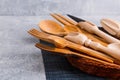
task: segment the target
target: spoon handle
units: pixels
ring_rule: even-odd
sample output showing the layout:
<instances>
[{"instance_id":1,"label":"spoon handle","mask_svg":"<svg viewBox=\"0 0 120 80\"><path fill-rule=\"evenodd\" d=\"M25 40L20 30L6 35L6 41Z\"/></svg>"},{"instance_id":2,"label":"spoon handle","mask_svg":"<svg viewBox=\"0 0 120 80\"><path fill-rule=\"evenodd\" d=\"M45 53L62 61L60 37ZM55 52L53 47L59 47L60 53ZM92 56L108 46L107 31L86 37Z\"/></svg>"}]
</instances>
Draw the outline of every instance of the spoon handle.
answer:
<instances>
[{"instance_id":1,"label":"spoon handle","mask_svg":"<svg viewBox=\"0 0 120 80\"><path fill-rule=\"evenodd\" d=\"M117 59L118 60L120 60L120 51L118 51L110 49L109 48L102 45L96 42L94 42L89 39L88 39L84 42L85 46L86 46L90 47L96 50L101 51Z\"/></svg>"},{"instance_id":2,"label":"spoon handle","mask_svg":"<svg viewBox=\"0 0 120 80\"><path fill-rule=\"evenodd\" d=\"M99 46L99 50L100 50L108 54L109 55L110 55L120 61L120 51L110 49L107 47L105 47L101 45Z\"/></svg>"},{"instance_id":3,"label":"spoon handle","mask_svg":"<svg viewBox=\"0 0 120 80\"><path fill-rule=\"evenodd\" d=\"M98 35L107 41L107 42L112 43L120 43L120 41L117 39L103 32L98 29L94 29L94 33Z\"/></svg>"}]
</instances>

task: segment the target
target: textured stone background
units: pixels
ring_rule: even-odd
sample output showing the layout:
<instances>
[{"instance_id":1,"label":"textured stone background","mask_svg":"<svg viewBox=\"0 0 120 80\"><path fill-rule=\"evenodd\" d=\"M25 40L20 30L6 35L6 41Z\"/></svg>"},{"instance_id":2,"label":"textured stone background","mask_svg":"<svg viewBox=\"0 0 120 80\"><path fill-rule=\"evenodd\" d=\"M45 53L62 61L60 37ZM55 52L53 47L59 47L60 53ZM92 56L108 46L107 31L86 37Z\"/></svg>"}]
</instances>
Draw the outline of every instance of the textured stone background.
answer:
<instances>
[{"instance_id":1,"label":"textured stone background","mask_svg":"<svg viewBox=\"0 0 120 80\"><path fill-rule=\"evenodd\" d=\"M0 15L12 15L17 16L15 15L22 16L26 16L43 15L47 15L52 12L55 12L64 14L68 13L80 16L85 16L87 15L92 16L105 15L109 15L116 16L120 14L120 0L0 0Z\"/></svg>"},{"instance_id":2,"label":"textured stone background","mask_svg":"<svg viewBox=\"0 0 120 80\"><path fill-rule=\"evenodd\" d=\"M45 80L45 74L43 61L42 56L40 49L38 49L34 46L35 44L36 43L40 41L36 39L31 36L27 33L28 30L34 27L34 28L38 28L37 25L42 18L43 20L43 17L37 16L18 16L0 16L0 80Z\"/></svg>"}]
</instances>

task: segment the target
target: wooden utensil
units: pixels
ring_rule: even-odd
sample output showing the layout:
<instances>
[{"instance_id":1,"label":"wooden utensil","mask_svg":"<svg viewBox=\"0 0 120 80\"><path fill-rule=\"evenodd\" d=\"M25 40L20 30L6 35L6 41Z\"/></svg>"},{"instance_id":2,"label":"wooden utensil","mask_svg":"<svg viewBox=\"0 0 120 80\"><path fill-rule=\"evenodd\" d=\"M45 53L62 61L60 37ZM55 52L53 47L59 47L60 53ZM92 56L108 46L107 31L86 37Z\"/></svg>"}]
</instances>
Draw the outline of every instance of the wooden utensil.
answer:
<instances>
[{"instance_id":1,"label":"wooden utensil","mask_svg":"<svg viewBox=\"0 0 120 80\"><path fill-rule=\"evenodd\" d=\"M54 21L50 20L44 20L40 22L39 25L38 25L41 30L45 32L59 36L63 36L67 34L67 32L65 32L65 31L61 26L61 25ZM48 26L49 26L49 27L48 28Z\"/></svg>"},{"instance_id":2,"label":"wooden utensil","mask_svg":"<svg viewBox=\"0 0 120 80\"><path fill-rule=\"evenodd\" d=\"M86 58L92 60L102 63L106 64L110 64L107 62L103 61L96 58L92 57L82 54L71 51L68 49L64 49L52 47L38 43L37 42L35 46L40 49L41 49L52 52L57 52L57 54L68 56L74 56Z\"/></svg>"},{"instance_id":3,"label":"wooden utensil","mask_svg":"<svg viewBox=\"0 0 120 80\"><path fill-rule=\"evenodd\" d=\"M68 17L66 17L60 14L56 13L50 15L53 16L57 16L56 19L57 19L63 23L64 25L68 25L64 23L64 21L69 23L68 26L69 24L73 25L77 25L77 23L78 22L74 21Z\"/></svg>"},{"instance_id":4,"label":"wooden utensil","mask_svg":"<svg viewBox=\"0 0 120 80\"><path fill-rule=\"evenodd\" d=\"M106 18L107 19L101 19L100 24L101 22L102 27L110 34L120 39L120 22L110 19Z\"/></svg>"},{"instance_id":5,"label":"wooden utensil","mask_svg":"<svg viewBox=\"0 0 120 80\"><path fill-rule=\"evenodd\" d=\"M77 25L82 29L88 31L89 33L93 33L97 35L105 40L109 43L120 43L120 41L117 39L109 35L98 29L98 27L94 24L90 22L79 18L81 20L80 23L79 21ZM71 15L67 15L73 19L75 18L77 18Z\"/></svg>"},{"instance_id":6,"label":"wooden utensil","mask_svg":"<svg viewBox=\"0 0 120 80\"><path fill-rule=\"evenodd\" d=\"M68 33L74 32L78 32L82 33L80 29L77 27L73 25L64 25L63 29Z\"/></svg>"},{"instance_id":7,"label":"wooden utensil","mask_svg":"<svg viewBox=\"0 0 120 80\"><path fill-rule=\"evenodd\" d=\"M71 32L71 31L73 32L73 31L76 31L85 34L87 37L90 38L91 40L101 43L102 45L107 46L107 43L104 42L104 41L102 41L104 39L98 38L98 37L92 34L89 33L81 29L78 26L76 26L77 22L74 21L70 19L67 18L59 14L51 14L52 17L54 17L57 20L66 26L64 26L64 30L68 32ZM74 29L71 29L72 28L72 26L70 26L71 24L74 25L75 28ZM80 30L78 31L78 29ZM74 29L76 29L74 30ZM58 16L59 15L59 16ZM73 31L72 30L73 30Z\"/></svg>"},{"instance_id":8,"label":"wooden utensil","mask_svg":"<svg viewBox=\"0 0 120 80\"><path fill-rule=\"evenodd\" d=\"M110 55L120 61L120 48L115 50L111 48L114 48L115 47L115 43L113 47L113 45L109 47L112 47L110 48L106 47L102 45L99 43L92 41L85 36L84 34L76 33L71 33L69 34L66 36L65 35L65 39L69 40L76 43L82 45L86 45L84 46L89 47L95 50L98 50L103 52L109 55ZM120 44L119 45L120 47ZM118 45L117 44L117 46L118 46ZM114 50L114 51L113 52L113 50Z\"/></svg>"},{"instance_id":9,"label":"wooden utensil","mask_svg":"<svg viewBox=\"0 0 120 80\"><path fill-rule=\"evenodd\" d=\"M65 21L68 19L64 20L63 21L63 17L61 17L56 14L49 14L60 22L65 25L70 25L74 24L74 22L72 23L68 22L70 21Z\"/></svg>"},{"instance_id":10,"label":"wooden utensil","mask_svg":"<svg viewBox=\"0 0 120 80\"><path fill-rule=\"evenodd\" d=\"M66 40L66 39L56 36L47 34L42 32L40 32L34 29L31 30L27 32L31 33L30 34L40 39L43 39L47 41L50 40L49 42L53 41L51 42L53 43L58 47L63 48L67 47L78 51L81 52L82 52L90 56L92 56L105 61L113 63L113 62L112 58L104 54L93 50L85 47L81 45L76 44Z\"/></svg>"},{"instance_id":11,"label":"wooden utensil","mask_svg":"<svg viewBox=\"0 0 120 80\"><path fill-rule=\"evenodd\" d=\"M87 32L93 33L99 36L107 41L107 42L112 43L120 43L120 41L117 39L109 35L98 29L98 27L89 22L81 22L77 24L83 29L89 31Z\"/></svg>"}]
</instances>

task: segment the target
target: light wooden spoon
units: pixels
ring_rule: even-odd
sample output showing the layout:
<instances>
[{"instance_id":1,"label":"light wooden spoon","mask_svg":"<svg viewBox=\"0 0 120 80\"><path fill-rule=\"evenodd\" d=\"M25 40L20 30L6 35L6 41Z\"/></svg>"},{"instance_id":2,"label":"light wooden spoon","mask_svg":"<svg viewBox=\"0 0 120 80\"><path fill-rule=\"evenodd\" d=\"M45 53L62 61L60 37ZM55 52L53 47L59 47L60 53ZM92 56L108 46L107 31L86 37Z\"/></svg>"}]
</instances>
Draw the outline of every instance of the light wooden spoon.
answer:
<instances>
[{"instance_id":1,"label":"light wooden spoon","mask_svg":"<svg viewBox=\"0 0 120 80\"><path fill-rule=\"evenodd\" d=\"M41 21L38 25L41 30L50 34L51 34L59 36L63 36L67 34L67 33L61 26L61 25L54 21L50 20L45 20Z\"/></svg>"},{"instance_id":2,"label":"light wooden spoon","mask_svg":"<svg viewBox=\"0 0 120 80\"><path fill-rule=\"evenodd\" d=\"M104 29L110 34L120 39L120 22L110 19L106 18L107 19L101 19L101 24Z\"/></svg>"},{"instance_id":3,"label":"light wooden spoon","mask_svg":"<svg viewBox=\"0 0 120 80\"><path fill-rule=\"evenodd\" d=\"M82 21L84 22L79 22L78 25L80 28L85 30L91 33L93 33L99 36L107 41L107 42L112 43L120 43L120 41L117 39L109 35L98 29L98 27L92 23L87 21Z\"/></svg>"}]
</instances>

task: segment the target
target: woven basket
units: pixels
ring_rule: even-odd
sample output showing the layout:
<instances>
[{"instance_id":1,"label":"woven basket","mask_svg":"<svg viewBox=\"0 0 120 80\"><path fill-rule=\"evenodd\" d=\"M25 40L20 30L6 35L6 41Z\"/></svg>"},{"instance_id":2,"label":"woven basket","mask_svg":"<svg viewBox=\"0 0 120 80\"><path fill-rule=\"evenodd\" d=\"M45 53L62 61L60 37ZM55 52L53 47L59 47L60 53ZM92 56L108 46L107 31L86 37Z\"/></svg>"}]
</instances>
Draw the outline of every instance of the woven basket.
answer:
<instances>
[{"instance_id":1,"label":"woven basket","mask_svg":"<svg viewBox=\"0 0 120 80\"><path fill-rule=\"evenodd\" d=\"M103 77L114 78L114 80L117 80L115 79L120 80L120 65L108 63L109 64L104 64L96 61L84 58L80 57L82 58L78 57L80 58L70 57L71 56L67 57L68 61L75 67L78 68L84 72L86 72L86 73L98 76Z\"/></svg>"}]
</instances>

